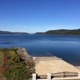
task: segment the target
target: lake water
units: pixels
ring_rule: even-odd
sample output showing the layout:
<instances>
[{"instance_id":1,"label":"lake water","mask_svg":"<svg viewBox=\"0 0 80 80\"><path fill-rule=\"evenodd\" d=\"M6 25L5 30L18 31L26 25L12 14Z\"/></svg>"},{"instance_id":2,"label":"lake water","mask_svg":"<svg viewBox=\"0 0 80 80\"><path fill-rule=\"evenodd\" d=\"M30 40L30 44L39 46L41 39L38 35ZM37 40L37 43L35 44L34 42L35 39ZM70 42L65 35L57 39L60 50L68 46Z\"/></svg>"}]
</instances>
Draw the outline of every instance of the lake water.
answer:
<instances>
[{"instance_id":1,"label":"lake water","mask_svg":"<svg viewBox=\"0 0 80 80\"><path fill-rule=\"evenodd\" d=\"M54 55L60 58L61 58L66 61L74 65L80 65L80 36L78 35L51 35L35 34L0 34L0 47L7 47L9 48L15 46L19 47L23 47L26 48L27 51L30 55L35 56L52 56Z\"/></svg>"}]
</instances>

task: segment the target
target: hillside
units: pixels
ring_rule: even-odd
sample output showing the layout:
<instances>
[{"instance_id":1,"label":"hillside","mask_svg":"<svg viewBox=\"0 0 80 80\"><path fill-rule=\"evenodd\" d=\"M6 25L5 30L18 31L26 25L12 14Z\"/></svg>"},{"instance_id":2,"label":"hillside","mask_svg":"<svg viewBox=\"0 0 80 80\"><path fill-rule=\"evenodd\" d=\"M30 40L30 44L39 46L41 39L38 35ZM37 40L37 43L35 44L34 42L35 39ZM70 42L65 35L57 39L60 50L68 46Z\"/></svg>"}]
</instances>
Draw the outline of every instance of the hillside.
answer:
<instances>
[{"instance_id":1,"label":"hillside","mask_svg":"<svg viewBox=\"0 0 80 80\"><path fill-rule=\"evenodd\" d=\"M34 34L44 34L44 32L37 32Z\"/></svg>"},{"instance_id":2,"label":"hillside","mask_svg":"<svg viewBox=\"0 0 80 80\"><path fill-rule=\"evenodd\" d=\"M64 29L61 29L57 30L51 30L44 32L39 33L41 32L34 33L37 34L71 34L76 35L80 35L80 29L68 30Z\"/></svg>"},{"instance_id":3,"label":"hillside","mask_svg":"<svg viewBox=\"0 0 80 80\"><path fill-rule=\"evenodd\" d=\"M1 31L0 29L0 34L29 34L26 32L15 32L5 31Z\"/></svg>"},{"instance_id":4,"label":"hillside","mask_svg":"<svg viewBox=\"0 0 80 80\"><path fill-rule=\"evenodd\" d=\"M45 34L78 34L79 36L80 32L80 29L75 30L71 30L62 29L58 30L50 30L45 32Z\"/></svg>"},{"instance_id":5,"label":"hillside","mask_svg":"<svg viewBox=\"0 0 80 80\"><path fill-rule=\"evenodd\" d=\"M0 34L11 34L11 32L7 31L0 31Z\"/></svg>"}]
</instances>

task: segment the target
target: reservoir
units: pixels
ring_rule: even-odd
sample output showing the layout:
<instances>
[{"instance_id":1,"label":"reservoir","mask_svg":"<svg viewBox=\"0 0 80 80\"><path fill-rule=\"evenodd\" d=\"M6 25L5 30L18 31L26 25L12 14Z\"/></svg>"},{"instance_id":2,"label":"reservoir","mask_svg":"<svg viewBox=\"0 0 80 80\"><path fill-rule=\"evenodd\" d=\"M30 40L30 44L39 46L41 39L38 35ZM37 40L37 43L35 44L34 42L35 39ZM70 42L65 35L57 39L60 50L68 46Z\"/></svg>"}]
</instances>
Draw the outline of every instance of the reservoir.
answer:
<instances>
[{"instance_id":1,"label":"reservoir","mask_svg":"<svg viewBox=\"0 0 80 80\"><path fill-rule=\"evenodd\" d=\"M19 47L23 47L26 48L27 51L30 55L35 56L56 56L63 59L64 60L72 64L77 66L80 65L80 36L78 35L58 35L50 34L52 35L48 34L50 35L46 34L0 34L0 45L1 49L3 46L3 48L5 47L9 48L15 46Z\"/></svg>"}]
</instances>

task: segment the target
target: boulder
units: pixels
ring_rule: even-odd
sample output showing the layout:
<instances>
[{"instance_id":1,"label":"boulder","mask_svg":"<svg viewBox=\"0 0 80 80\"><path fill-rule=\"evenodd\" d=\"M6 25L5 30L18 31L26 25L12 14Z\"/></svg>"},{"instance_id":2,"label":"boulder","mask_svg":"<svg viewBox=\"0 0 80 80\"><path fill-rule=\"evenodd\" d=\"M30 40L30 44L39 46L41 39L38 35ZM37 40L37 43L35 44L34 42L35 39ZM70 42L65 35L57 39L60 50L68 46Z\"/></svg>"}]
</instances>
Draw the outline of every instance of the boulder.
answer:
<instances>
[{"instance_id":1,"label":"boulder","mask_svg":"<svg viewBox=\"0 0 80 80\"><path fill-rule=\"evenodd\" d=\"M26 67L30 70L30 74L31 73L35 72L34 66L36 65L34 64L32 56L28 54L25 48L18 48L17 53L22 60L24 60L24 62L26 65Z\"/></svg>"},{"instance_id":2,"label":"boulder","mask_svg":"<svg viewBox=\"0 0 80 80\"><path fill-rule=\"evenodd\" d=\"M32 56L28 54L25 48L19 48L17 51L17 53L20 57L22 59L25 61L30 60L32 60Z\"/></svg>"}]
</instances>

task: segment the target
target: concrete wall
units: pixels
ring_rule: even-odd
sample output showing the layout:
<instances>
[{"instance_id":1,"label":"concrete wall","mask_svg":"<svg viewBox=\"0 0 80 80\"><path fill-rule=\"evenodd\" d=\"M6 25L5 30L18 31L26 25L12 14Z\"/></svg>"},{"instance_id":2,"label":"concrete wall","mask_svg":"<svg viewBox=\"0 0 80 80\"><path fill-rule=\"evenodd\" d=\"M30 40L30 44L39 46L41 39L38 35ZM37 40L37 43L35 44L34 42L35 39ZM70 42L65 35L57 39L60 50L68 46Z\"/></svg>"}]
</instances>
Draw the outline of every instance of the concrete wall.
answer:
<instances>
[{"instance_id":1,"label":"concrete wall","mask_svg":"<svg viewBox=\"0 0 80 80\"><path fill-rule=\"evenodd\" d=\"M54 78L51 80L80 80L80 78L78 77L74 77L70 78Z\"/></svg>"},{"instance_id":2,"label":"concrete wall","mask_svg":"<svg viewBox=\"0 0 80 80\"><path fill-rule=\"evenodd\" d=\"M77 77L71 77L59 78L53 78L51 79L51 74L49 72L47 75L47 79L37 79L37 78L36 74L32 74L32 80L76 80L80 80L80 72L79 72Z\"/></svg>"}]
</instances>

